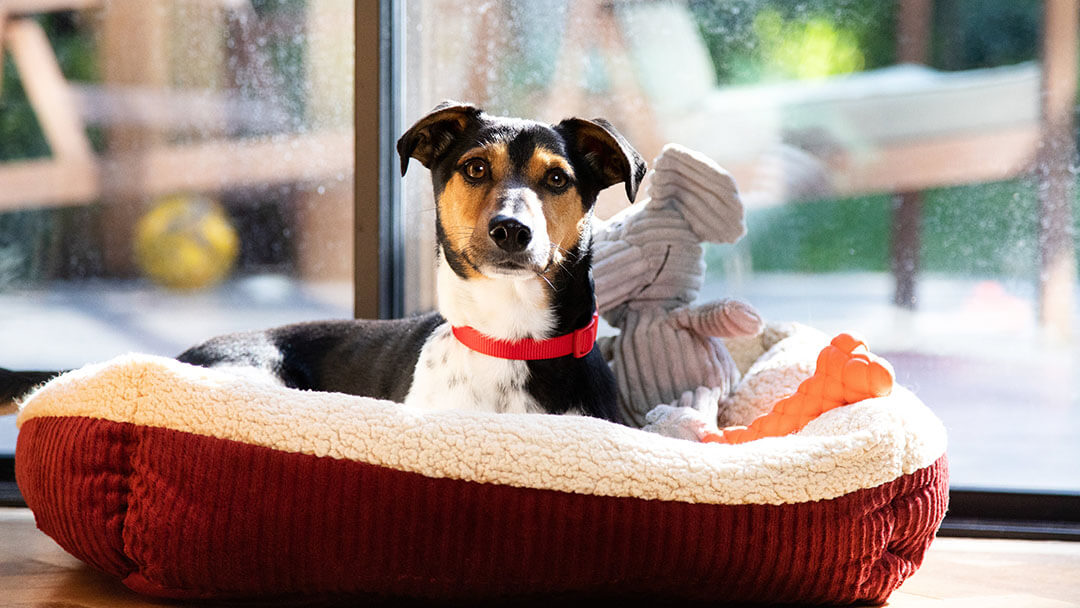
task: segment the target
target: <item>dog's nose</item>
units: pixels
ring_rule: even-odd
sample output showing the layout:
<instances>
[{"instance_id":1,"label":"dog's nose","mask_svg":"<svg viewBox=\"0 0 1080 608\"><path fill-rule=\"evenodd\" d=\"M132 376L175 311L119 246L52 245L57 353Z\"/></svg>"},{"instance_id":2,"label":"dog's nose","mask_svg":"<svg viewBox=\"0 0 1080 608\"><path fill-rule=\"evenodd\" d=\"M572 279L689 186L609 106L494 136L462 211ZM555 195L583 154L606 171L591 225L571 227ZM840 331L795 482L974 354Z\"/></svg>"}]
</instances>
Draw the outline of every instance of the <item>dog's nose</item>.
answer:
<instances>
[{"instance_id":1,"label":"dog's nose","mask_svg":"<svg viewBox=\"0 0 1080 608\"><path fill-rule=\"evenodd\" d=\"M509 253L516 253L524 250L530 243L532 236L532 231L528 227L512 217L502 215L494 217L489 224L489 236L499 248Z\"/></svg>"}]
</instances>

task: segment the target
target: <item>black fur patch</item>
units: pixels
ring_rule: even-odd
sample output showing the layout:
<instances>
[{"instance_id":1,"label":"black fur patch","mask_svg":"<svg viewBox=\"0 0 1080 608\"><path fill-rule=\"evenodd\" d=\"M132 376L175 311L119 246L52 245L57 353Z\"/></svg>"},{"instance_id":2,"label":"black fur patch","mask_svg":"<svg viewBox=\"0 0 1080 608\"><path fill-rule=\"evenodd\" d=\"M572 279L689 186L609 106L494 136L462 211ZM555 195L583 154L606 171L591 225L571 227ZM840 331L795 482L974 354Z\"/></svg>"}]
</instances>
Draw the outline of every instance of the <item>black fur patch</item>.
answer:
<instances>
[{"instance_id":1,"label":"black fur patch","mask_svg":"<svg viewBox=\"0 0 1080 608\"><path fill-rule=\"evenodd\" d=\"M39 385L45 383L63 372L57 371L12 371L0 367L0 406L13 401L26 395Z\"/></svg>"},{"instance_id":2,"label":"black fur patch","mask_svg":"<svg viewBox=\"0 0 1080 608\"><path fill-rule=\"evenodd\" d=\"M424 343L437 326L445 321L439 314L433 313L423 316L387 321L333 321L293 324L262 332L252 332L220 336L190 349L178 357L180 361L205 366L233 364L269 369L291 388L336 392L403 402L411 386L416 365Z\"/></svg>"},{"instance_id":3,"label":"black fur patch","mask_svg":"<svg viewBox=\"0 0 1080 608\"><path fill-rule=\"evenodd\" d=\"M587 415L614 421L619 420L616 402L616 386L614 376L596 345L585 358L577 359L571 355L553 359L529 361L528 366L530 373L526 388L544 409L552 413L562 413L576 409ZM587 326L591 321L595 309L594 288L591 273L591 250L587 241L572 249L552 280L553 290L557 295L553 298L556 320L554 335L562 335Z\"/></svg>"}]
</instances>

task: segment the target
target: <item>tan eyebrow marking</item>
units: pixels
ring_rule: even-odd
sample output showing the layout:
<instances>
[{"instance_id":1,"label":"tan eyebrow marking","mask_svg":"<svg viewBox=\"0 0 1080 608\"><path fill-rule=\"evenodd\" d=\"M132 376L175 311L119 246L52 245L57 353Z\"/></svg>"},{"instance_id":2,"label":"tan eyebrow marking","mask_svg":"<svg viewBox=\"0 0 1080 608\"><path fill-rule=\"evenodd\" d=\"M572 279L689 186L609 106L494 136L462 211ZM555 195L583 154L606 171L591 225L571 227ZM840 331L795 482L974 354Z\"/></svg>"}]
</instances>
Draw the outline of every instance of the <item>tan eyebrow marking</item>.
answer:
<instances>
[{"instance_id":1,"label":"tan eyebrow marking","mask_svg":"<svg viewBox=\"0 0 1080 608\"><path fill-rule=\"evenodd\" d=\"M543 179L551 169L558 168L562 170L569 176L571 180L575 180L575 174L572 166L564 156L545 149L537 147L534 152L528 163L526 170L528 176L531 180L538 181Z\"/></svg>"}]
</instances>

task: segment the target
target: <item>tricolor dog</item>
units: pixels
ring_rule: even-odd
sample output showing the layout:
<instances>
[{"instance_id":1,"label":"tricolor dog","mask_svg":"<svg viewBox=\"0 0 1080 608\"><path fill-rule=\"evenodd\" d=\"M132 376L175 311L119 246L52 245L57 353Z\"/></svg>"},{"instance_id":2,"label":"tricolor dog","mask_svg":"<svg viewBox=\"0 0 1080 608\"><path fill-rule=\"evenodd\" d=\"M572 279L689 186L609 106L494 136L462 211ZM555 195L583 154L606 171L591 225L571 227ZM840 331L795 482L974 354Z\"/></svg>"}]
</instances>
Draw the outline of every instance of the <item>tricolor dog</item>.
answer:
<instances>
[{"instance_id":1,"label":"tricolor dog","mask_svg":"<svg viewBox=\"0 0 1080 608\"><path fill-rule=\"evenodd\" d=\"M436 203L438 252L437 313L390 321L332 321L294 324L259 332L233 334L214 338L179 355L178 360L198 365L240 367L267 373L286 386L307 390L332 391L392 400L420 407L508 412L573 413L617 420L614 378L595 344L597 314L590 268L590 221L599 191L622 182L631 202L646 171L642 158L607 121L570 118L552 126L528 120L490 116L473 105L446 102L418 121L397 142L403 176L412 158L430 170ZM51 374L0 371L0 402L16 397Z\"/></svg>"}]
</instances>

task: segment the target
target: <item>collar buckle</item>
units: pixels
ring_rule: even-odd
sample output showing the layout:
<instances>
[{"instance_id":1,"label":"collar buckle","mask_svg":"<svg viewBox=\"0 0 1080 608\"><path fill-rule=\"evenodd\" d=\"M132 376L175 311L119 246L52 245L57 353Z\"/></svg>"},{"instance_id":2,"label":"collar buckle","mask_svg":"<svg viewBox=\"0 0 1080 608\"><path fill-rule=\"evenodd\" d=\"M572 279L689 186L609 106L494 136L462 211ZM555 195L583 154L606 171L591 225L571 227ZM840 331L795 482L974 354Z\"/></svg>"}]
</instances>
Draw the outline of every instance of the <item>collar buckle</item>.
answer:
<instances>
[{"instance_id":1,"label":"collar buckle","mask_svg":"<svg viewBox=\"0 0 1080 608\"><path fill-rule=\"evenodd\" d=\"M575 358L580 358L584 357L590 353L596 341L598 330L598 312L594 311L590 324L573 332L573 348L572 353Z\"/></svg>"}]
</instances>

